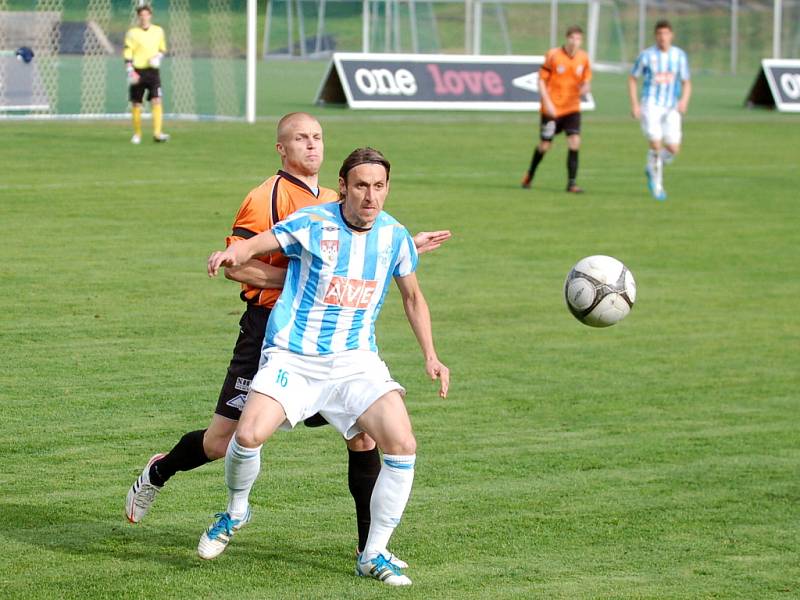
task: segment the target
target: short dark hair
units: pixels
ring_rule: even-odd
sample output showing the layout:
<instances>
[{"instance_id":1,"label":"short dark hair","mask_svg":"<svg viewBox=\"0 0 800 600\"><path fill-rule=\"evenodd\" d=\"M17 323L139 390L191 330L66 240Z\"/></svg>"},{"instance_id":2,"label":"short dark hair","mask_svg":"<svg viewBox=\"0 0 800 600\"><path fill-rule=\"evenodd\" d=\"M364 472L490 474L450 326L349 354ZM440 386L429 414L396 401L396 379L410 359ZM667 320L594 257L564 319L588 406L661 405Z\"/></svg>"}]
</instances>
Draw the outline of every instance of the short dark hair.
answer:
<instances>
[{"instance_id":1,"label":"short dark hair","mask_svg":"<svg viewBox=\"0 0 800 600\"><path fill-rule=\"evenodd\" d=\"M355 150L348 155L341 166L338 176L346 182L349 171L358 166L364 164L380 164L385 168L387 182L390 174L390 163L379 150L369 147L363 147Z\"/></svg>"},{"instance_id":2,"label":"short dark hair","mask_svg":"<svg viewBox=\"0 0 800 600\"><path fill-rule=\"evenodd\" d=\"M668 30L672 31L672 27L670 21L666 19L662 19L657 21L654 28L654 32L656 32L661 29L668 29Z\"/></svg>"},{"instance_id":3,"label":"short dark hair","mask_svg":"<svg viewBox=\"0 0 800 600\"><path fill-rule=\"evenodd\" d=\"M583 35L583 29L578 25L573 25L569 27L568 28L566 32L566 37L568 37L576 33Z\"/></svg>"},{"instance_id":4,"label":"short dark hair","mask_svg":"<svg viewBox=\"0 0 800 600\"><path fill-rule=\"evenodd\" d=\"M136 9L136 14L138 15L142 13L140 12L147 11L152 15L153 11L149 4L144 4L139 6Z\"/></svg>"}]
</instances>

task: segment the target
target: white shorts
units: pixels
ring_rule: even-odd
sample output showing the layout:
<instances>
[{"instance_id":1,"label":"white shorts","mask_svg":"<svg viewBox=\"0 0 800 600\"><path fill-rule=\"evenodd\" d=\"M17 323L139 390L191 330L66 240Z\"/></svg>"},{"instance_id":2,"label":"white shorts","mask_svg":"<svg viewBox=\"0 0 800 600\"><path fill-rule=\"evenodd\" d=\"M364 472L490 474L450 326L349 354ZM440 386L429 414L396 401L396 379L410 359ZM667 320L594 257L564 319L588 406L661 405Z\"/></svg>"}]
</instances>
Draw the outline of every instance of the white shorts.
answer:
<instances>
[{"instance_id":1,"label":"white shorts","mask_svg":"<svg viewBox=\"0 0 800 600\"><path fill-rule=\"evenodd\" d=\"M280 429L292 429L299 421L319 413L348 440L362 431L355 422L374 402L387 393L395 390L405 396L405 389L392 378L387 366L375 352L357 350L322 356L306 356L271 347L263 352L260 369L251 382L250 389L271 397L282 405L287 418Z\"/></svg>"},{"instance_id":2,"label":"white shorts","mask_svg":"<svg viewBox=\"0 0 800 600\"><path fill-rule=\"evenodd\" d=\"M681 123L681 115L676 108L670 108L648 104L644 104L641 109L641 124L642 130L646 137L651 141L662 141L668 144L680 144L682 136Z\"/></svg>"}]
</instances>

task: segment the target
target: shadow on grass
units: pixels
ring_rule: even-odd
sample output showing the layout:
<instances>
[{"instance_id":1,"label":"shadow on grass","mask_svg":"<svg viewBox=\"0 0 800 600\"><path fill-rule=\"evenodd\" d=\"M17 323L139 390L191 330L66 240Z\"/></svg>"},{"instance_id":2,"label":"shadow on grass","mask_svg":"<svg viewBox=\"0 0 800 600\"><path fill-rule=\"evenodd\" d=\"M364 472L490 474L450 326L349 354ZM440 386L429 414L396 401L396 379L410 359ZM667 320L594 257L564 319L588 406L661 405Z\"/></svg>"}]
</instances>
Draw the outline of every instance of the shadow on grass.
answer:
<instances>
[{"instance_id":1,"label":"shadow on grass","mask_svg":"<svg viewBox=\"0 0 800 600\"><path fill-rule=\"evenodd\" d=\"M91 556L150 562L184 571L193 570L202 565L223 565L225 561L204 561L197 556L196 550L199 537L205 524L190 527L171 525L166 533L163 527L146 527L127 523L122 515L113 522L103 518L92 519L73 510L70 506L0 503L0 528L7 532L7 536L21 543L37 546L41 549L84 557ZM270 564L279 576L282 570L296 571L298 562L309 568L349 572L352 566L347 559L347 553L340 545L332 544L299 547L297 541L271 537L267 539L258 529L241 533L226 554L261 565Z\"/></svg>"}]
</instances>

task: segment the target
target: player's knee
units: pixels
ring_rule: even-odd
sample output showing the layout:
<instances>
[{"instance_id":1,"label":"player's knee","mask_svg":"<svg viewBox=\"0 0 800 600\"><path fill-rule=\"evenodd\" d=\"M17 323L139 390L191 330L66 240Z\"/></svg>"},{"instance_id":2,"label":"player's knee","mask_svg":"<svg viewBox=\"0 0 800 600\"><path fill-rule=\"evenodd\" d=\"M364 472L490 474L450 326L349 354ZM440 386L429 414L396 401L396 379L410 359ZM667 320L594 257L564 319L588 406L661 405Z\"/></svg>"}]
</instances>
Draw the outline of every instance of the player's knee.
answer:
<instances>
[{"instance_id":1,"label":"player's knee","mask_svg":"<svg viewBox=\"0 0 800 600\"><path fill-rule=\"evenodd\" d=\"M550 150L551 145L551 142L547 141L541 141L538 147L539 151L543 154Z\"/></svg>"},{"instance_id":2,"label":"player's knee","mask_svg":"<svg viewBox=\"0 0 800 600\"><path fill-rule=\"evenodd\" d=\"M414 434L410 432L406 435L404 435L390 441L386 444L386 448L383 448L384 453L396 455L412 455L416 454L417 448L417 443Z\"/></svg>"},{"instance_id":3,"label":"player's knee","mask_svg":"<svg viewBox=\"0 0 800 600\"><path fill-rule=\"evenodd\" d=\"M376 445L375 441L365 433L360 433L346 442L349 449L355 452L363 452L373 450Z\"/></svg>"},{"instance_id":4,"label":"player's knee","mask_svg":"<svg viewBox=\"0 0 800 600\"><path fill-rule=\"evenodd\" d=\"M237 429L235 434L238 445L248 448L255 448L263 444L264 440L257 431L256 428L246 423L241 423Z\"/></svg>"}]
</instances>

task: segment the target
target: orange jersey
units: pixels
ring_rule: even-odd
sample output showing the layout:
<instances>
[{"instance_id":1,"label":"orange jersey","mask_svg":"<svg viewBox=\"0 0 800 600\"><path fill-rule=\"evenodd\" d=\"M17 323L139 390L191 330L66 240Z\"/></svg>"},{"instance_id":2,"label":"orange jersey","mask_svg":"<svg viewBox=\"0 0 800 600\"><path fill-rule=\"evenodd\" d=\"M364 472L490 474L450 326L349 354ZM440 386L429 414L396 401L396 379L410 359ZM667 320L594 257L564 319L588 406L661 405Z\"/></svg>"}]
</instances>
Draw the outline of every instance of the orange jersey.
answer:
<instances>
[{"instance_id":1,"label":"orange jersey","mask_svg":"<svg viewBox=\"0 0 800 600\"><path fill-rule=\"evenodd\" d=\"M556 110L556 117L580 111L580 89L583 84L590 81L592 77L588 54L580 49L571 57L562 46L548 51L539 72L540 81L545 85Z\"/></svg>"},{"instance_id":2,"label":"orange jersey","mask_svg":"<svg viewBox=\"0 0 800 600\"><path fill-rule=\"evenodd\" d=\"M241 205L233 223L232 234L226 238L226 246L239 239L246 239L268 230L276 223L284 219L300 208L336 201L339 195L334 190L320 187L317 197L305 183L291 175L279 170L277 174L271 177L250 192ZM272 309L280 294L282 289L261 289L243 283L241 296L244 301ZM275 253L265 257L258 257L264 262L284 269L288 268L288 260L282 253Z\"/></svg>"}]
</instances>

